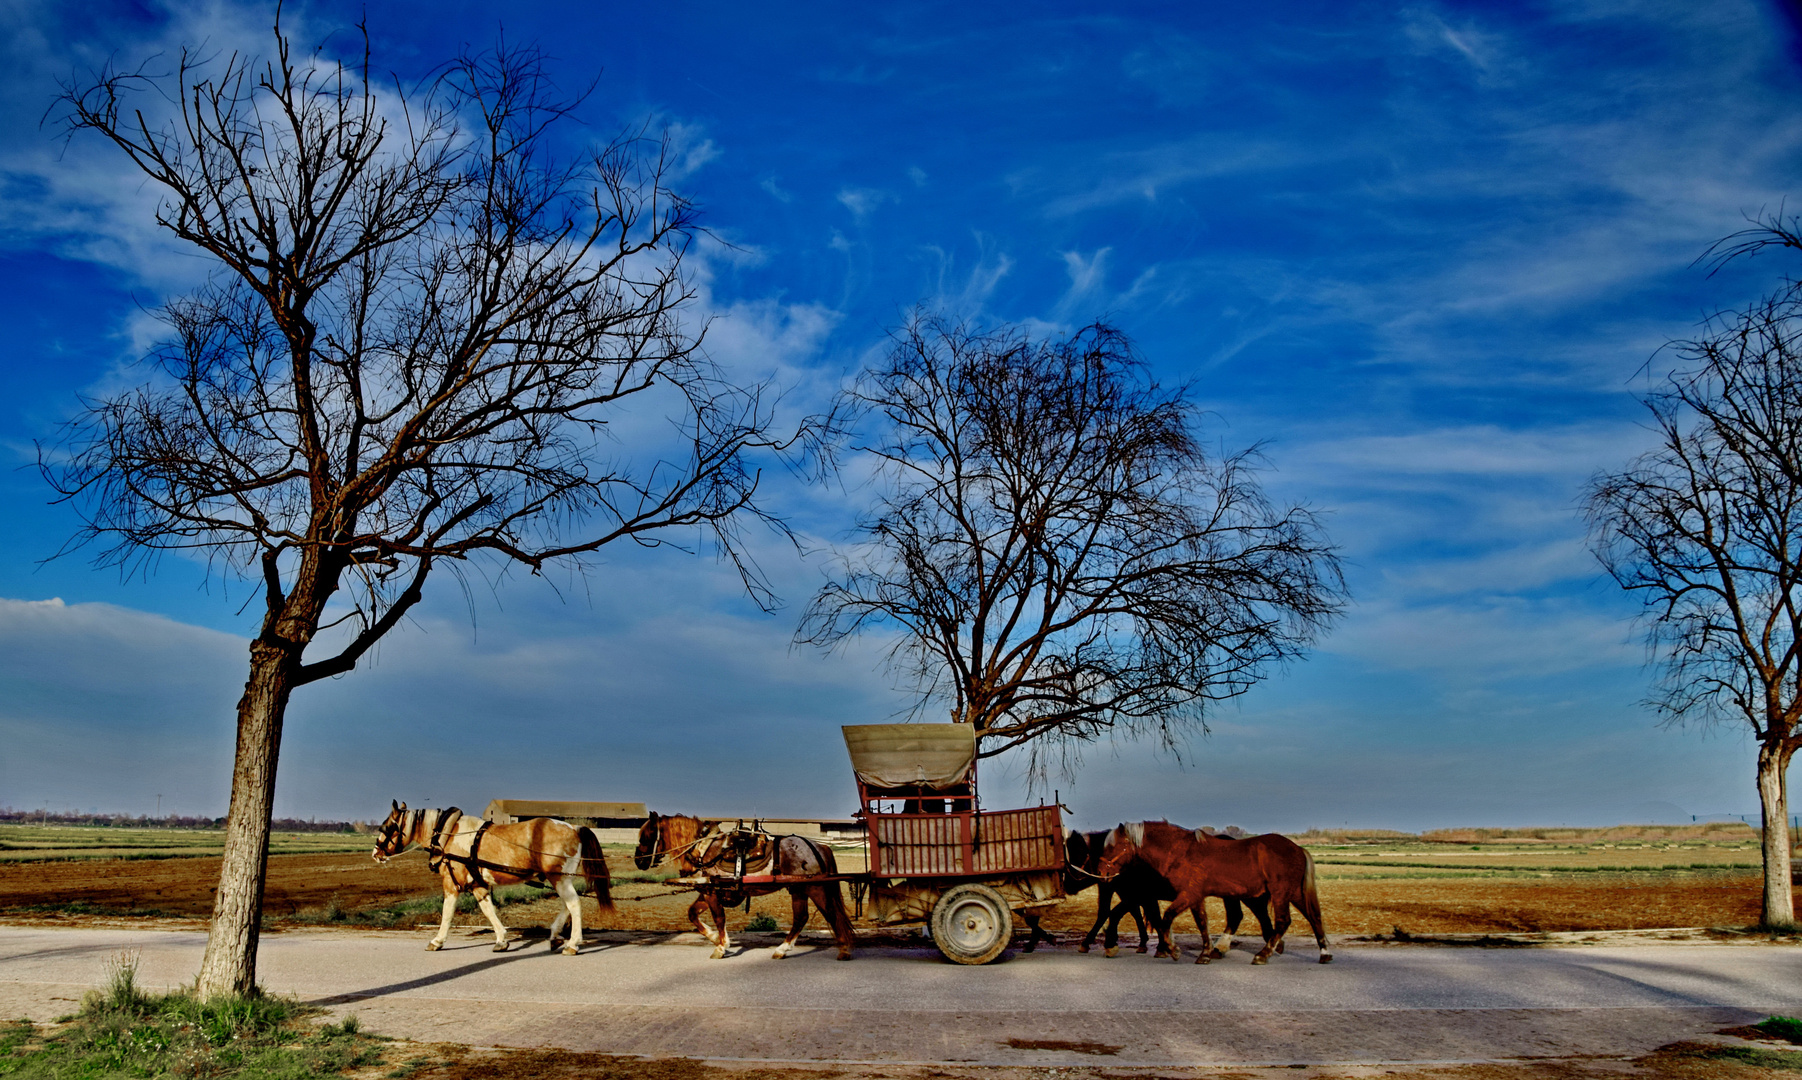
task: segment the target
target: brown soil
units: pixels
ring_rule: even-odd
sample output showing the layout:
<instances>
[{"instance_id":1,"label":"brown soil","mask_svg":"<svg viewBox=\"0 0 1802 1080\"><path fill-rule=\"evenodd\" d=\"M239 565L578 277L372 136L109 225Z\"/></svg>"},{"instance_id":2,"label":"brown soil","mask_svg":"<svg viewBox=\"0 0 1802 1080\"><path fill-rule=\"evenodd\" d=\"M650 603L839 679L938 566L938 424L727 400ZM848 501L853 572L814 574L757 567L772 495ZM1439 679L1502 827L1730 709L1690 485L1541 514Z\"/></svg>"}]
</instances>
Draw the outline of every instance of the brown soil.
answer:
<instances>
[{"instance_id":1,"label":"brown soil","mask_svg":"<svg viewBox=\"0 0 1802 1080\"><path fill-rule=\"evenodd\" d=\"M1391 935L1398 926L1409 934L1537 932L1752 925L1759 915L1759 879L1756 872L1691 874L1590 874L1520 880L1394 879L1321 881L1326 927L1333 936ZM219 865L217 857L173 859L0 864L0 914L34 906L79 904L122 912L152 912L203 919L210 913ZM373 864L366 854L272 855L265 908L272 921L318 915L333 899L345 911L387 905L406 898L438 895L438 881L419 858L404 857L384 867ZM615 913L596 920L601 928L672 931L688 929L686 911L692 896L655 883L617 883ZM1045 928L1070 934L1085 932L1095 916L1095 893L1088 891L1046 914ZM507 923L524 927L551 920L551 903L503 908ZM789 898L779 894L754 900L752 914L768 913L787 929ZM1222 913L1217 900L1209 904L1211 928L1218 930ZM728 915L735 930L750 918L741 907ZM1131 919L1125 920L1123 938L1137 943ZM478 922L479 916L467 915L458 922Z\"/></svg>"},{"instance_id":2,"label":"brown soil","mask_svg":"<svg viewBox=\"0 0 1802 1080\"><path fill-rule=\"evenodd\" d=\"M688 1059L649 1060L569 1051L490 1050L451 1045L395 1045L383 1066L368 1072L368 1078L397 1074L392 1066L414 1064L413 1080L1242 1080L1279 1075L1275 1068L1197 1068L1123 1069L1099 1064L1093 1067L843 1066L761 1066L706 1063ZM1795 1065L1767 1066L1721 1056L1716 1048L1692 1044L1677 1044L1636 1060L1584 1060L1532 1061L1513 1064L1340 1067L1294 1067L1300 1075L1335 1080L1398 1077L1402 1080L1793 1080Z\"/></svg>"}]
</instances>

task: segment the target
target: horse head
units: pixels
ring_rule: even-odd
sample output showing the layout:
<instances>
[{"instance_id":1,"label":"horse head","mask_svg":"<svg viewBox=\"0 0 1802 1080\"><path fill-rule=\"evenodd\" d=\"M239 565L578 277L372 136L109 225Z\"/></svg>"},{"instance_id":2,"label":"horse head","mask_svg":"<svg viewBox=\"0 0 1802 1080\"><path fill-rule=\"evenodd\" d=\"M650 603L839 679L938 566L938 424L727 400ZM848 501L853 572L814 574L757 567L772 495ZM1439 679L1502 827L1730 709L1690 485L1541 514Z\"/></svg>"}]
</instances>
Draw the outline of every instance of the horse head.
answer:
<instances>
[{"instance_id":1,"label":"horse head","mask_svg":"<svg viewBox=\"0 0 1802 1080\"><path fill-rule=\"evenodd\" d=\"M646 822L639 828L639 839L633 855L634 865L641 871L649 870L658 863L667 852L669 845L663 842L663 823L667 820L654 811L650 811Z\"/></svg>"},{"instance_id":2,"label":"horse head","mask_svg":"<svg viewBox=\"0 0 1802 1080\"><path fill-rule=\"evenodd\" d=\"M377 842L372 852L372 859L379 864L384 864L405 849L408 842L406 826L408 811L404 803L391 800L391 811L379 828Z\"/></svg>"},{"instance_id":3,"label":"horse head","mask_svg":"<svg viewBox=\"0 0 1802 1080\"><path fill-rule=\"evenodd\" d=\"M1095 872L1097 877L1107 880L1117 876L1126 863L1137 856L1139 847L1143 840L1143 826L1122 823L1108 834L1098 860Z\"/></svg>"}]
</instances>

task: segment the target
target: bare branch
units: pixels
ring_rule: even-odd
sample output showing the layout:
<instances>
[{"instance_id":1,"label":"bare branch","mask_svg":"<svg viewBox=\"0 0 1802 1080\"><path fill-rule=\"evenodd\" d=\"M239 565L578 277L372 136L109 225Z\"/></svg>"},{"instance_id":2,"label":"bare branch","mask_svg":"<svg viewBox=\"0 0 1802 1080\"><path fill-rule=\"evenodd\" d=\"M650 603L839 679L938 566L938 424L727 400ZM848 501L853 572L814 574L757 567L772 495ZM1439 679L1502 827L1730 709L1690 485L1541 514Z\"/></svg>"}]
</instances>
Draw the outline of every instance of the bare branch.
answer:
<instances>
[{"instance_id":1,"label":"bare branch","mask_svg":"<svg viewBox=\"0 0 1802 1080\"><path fill-rule=\"evenodd\" d=\"M881 460L890 486L858 528L863 543L842 557L842 571L814 598L797 637L827 647L880 623L903 631L894 659L914 675L923 698L946 701L953 721L976 724L986 756L1029 745L1037 768L1047 747L1061 752L1113 732L1153 736L1172 748L1184 727L1205 728L1205 703L1245 693L1271 665L1298 656L1346 602L1336 559L1313 512L1270 505L1255 481L1256 451L1215 459L1194 439L1192 405L1149 382L1123 334L1105 325L1092 326L1063 341L1035 342L1015 332L982 334L920 316L898 331L885 366L865 376L851 396L853 407L878 425L878 438L863 447Z\"/></svg>"}]
</instances>

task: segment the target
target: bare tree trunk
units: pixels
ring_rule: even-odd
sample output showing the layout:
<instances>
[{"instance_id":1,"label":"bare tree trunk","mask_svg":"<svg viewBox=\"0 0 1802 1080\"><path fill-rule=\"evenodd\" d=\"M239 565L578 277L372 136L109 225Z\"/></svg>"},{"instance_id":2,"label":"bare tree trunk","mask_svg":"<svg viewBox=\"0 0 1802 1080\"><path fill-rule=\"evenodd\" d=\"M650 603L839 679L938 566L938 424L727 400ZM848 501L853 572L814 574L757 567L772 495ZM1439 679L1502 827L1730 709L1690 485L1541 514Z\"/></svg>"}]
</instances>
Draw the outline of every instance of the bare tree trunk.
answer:
<instances>
[{"instance_id":1,"label":"bare tree trunk","mask_svg":"<svg viewBox=\"0 0 1802 1080\"><path fill-rule=\"evenodd\" d=\"M222 995L247 995L255 990L255 965L266 876L266 861L281 735L294 669L292 659L281 646L260 638L251 646L251 672L238 707L238 734L222 866L197 993L202 1000Z\"/></svg>"},{"instance_id":2,"label":"bare tree trunk","mask_svg":"<svg viewBox=\"0 0 1802 1080\"><path fill-rule=\"evenodd\" d=\"M1762 837L1764 881L1761 923L1766 929L1790 929L1795 926L1790 835L1787 805L1786 774L1793 750L1776 740L1761 745L1758 759L1757 778L1762 814Z\"/></svg>"}]
</instances>

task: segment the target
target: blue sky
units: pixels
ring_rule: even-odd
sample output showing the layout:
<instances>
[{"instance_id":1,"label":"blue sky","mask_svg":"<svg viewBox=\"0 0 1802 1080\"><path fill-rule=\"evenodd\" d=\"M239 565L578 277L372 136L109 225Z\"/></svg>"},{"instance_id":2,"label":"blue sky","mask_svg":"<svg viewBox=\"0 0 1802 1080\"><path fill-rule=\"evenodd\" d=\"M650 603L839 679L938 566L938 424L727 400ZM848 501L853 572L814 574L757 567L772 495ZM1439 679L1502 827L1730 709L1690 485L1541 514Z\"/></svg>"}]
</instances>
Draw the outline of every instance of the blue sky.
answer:
<instances>
[{"instance_id":1,"label":"blue sky","mask_svg":"<svg viewBox=\"0 0 1802 1080\"><path fill-rule=\"evenodd\" d=\"M1314 654L1221 711L1178 760L1132 744L1095 746L1057 789L1083 825L1146 817L1250 827L1596 824L1754 811L1751 743L1736 730L1663 730L1637 703L1649 685L1628 599L1599 577L1576 510L1583 480L1646 446L1635 400L1654 349L1713 309L1745 301L1796 267L1768 257L1709 278L1692 263L1708 243L1797 192L1802 142L1796 24L1775 4L1597 3L1032 5L947 5L534 4L498 20L489 4L388 2L367 14L377 62L406 82L466 44L538 41L568 87L601 76L582 113L589 138L648 121L675 139L682 181L716 236L691 261L715 357L737 371L781 378L798 408L821 401L883 346L885 333L913 305L1055 333L1106 316L1133 336L1160 379L1191 384L1221 445L1267 444L1273 492L1323 508L1347 561L1355 606ZM493 797L631 799L668 811L844 815L855 799L836 724L890 720L909 702L882 668L880 638L826 657L789 648L795 618L866 493L853 474L836 488L768 487L810 550L759 540L760 557L789 607L762 615L711 557L619 550L583 579L440 581L417 618L353 676L301 690L290 713L276 812L332 817L377 815L392 797L477 808ZM130 580L77 556L44 563L77 525L28 467L0 471L0 804L35 807L223 813L251 594L175 557ZM131 64L186 43L264 51L271 12L264 4L67 5L13 0L0 16L0 453L22 467L84 394L123 384L156 329L148 313L207 271L150 227L156 195L96 143L64 144L40 122L60 80L114 58ZM318 2L286 8L296 38L344 50L361 6ZM1004 758L984 774L990 803L1017 797L1022 779Z\"/></svg>"}]
</instances>

